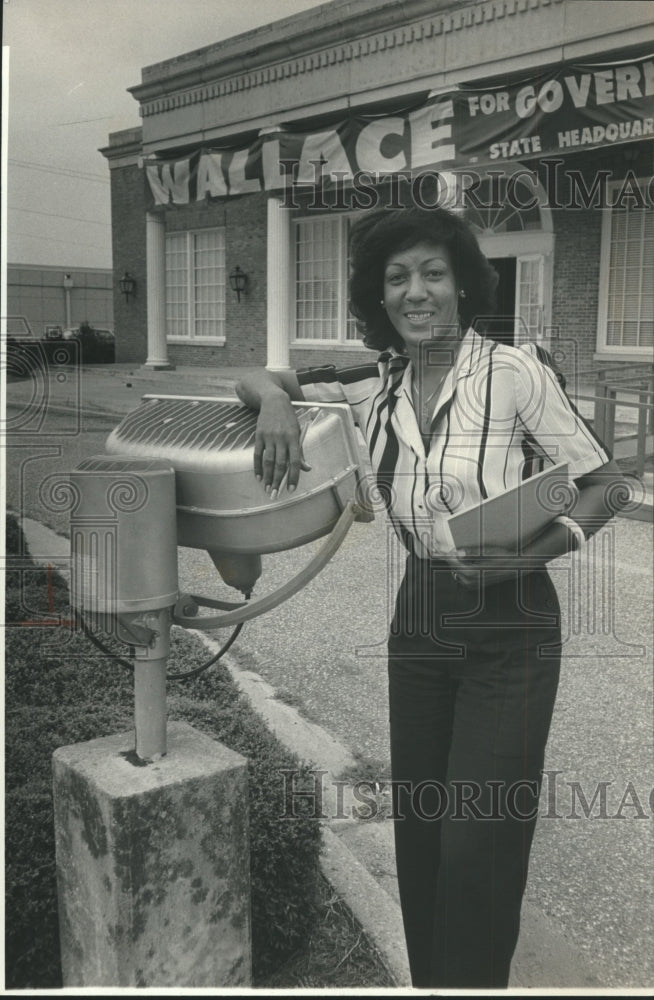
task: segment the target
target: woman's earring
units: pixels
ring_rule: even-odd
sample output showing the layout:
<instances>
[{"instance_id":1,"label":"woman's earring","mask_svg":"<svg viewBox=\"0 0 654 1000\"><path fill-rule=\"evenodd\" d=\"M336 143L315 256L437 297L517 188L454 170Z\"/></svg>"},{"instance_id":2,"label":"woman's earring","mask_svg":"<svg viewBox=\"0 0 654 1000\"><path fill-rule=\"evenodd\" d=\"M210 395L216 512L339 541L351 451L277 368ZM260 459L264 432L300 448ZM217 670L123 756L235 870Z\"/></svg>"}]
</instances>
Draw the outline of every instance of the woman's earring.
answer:
<instances>
[{"instance_id":1,"label":"woman's earring","mask_svg":"<svg viewBox=\"0 0 654 1000\"><path fill-rule=\"evenodd\" d=\"M385 303L383 299L381 301L380 299L380 303L383 309L384 307L385 309Z\"/></svg>"},{"instance_id":2,"label":"woman's earring","mask_svg":"<svg viewBox=\"0 0 654 1000\"><path fill-rule=\"evenodd\" d=\"M459 295L461 298L465 298L466 296L465 289L464 291L463 289L459 291Z\"/></svg>"}]
</instances>

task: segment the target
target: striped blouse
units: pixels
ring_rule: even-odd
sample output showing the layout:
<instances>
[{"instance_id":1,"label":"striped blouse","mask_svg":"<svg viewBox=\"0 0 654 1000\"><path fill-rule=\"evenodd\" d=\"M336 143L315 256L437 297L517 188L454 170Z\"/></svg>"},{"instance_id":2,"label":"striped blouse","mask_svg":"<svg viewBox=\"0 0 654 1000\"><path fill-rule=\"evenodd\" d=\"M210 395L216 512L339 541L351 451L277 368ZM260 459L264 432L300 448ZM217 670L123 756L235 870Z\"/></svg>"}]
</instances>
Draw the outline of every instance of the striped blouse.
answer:
<instances>
[{"instance_id":1,"label":"striped blouse","mask_svg":"<svg viewBox=\"0 0 654 1000\"><path fill-rule=\"evenodd\" d=\"M392 349L380 354L377 363L338 370L333 366L309 369L297 375L305 400L319 402L347 402L369 448L376 492L383 499L393 525L403 544L423 557L443 555L454 547L446 517L508 489L548 465L568 461L570 477L575 479L610 461L610 455L564 393L545 352L534 343L511 347L486 338L470 328L462 340L454 363L434 400L430 428L430 447L426 454L411 398L412 362Z\"/></svg>"}]
</instances>

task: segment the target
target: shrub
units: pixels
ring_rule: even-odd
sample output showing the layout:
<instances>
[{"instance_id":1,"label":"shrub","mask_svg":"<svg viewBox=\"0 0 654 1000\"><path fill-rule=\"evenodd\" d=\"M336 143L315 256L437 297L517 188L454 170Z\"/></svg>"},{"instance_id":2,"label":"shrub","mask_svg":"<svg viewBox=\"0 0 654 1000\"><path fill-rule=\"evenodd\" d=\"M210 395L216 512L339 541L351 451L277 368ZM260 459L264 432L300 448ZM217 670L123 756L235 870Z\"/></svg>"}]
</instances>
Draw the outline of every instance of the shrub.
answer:
<instances>
[{"instance_id":1,"label":"shrub","mask_svg":"<svg viewBox=\"0 0 654 1000\"><path fill-rule=\"evenodd\" d=\"M80 346L81 360L83 364L104 363L113 362L115 358L115 347L113 335L107 331L103 331L93 328L88 321L84 321L79 327L76 337Z\"/></svg>"},{"instance_id":2,"label":"shrub","mask_svg":"<svg viewBox=\"0 0 654 1000\"><path fill-rule=\"evenodd\" d=\"M37 617L49 603L64 618L69 614L67 587L61 578L32 566L26 573L7 573L6 686L6 988L54 988L62 985L58 946L51 776L51 754L57 747L131 729L133 706L131 673L100 654L83 635L74 632L65 637L61 630L10 626ZM284 805L282 769L307 770L275 738L236 687L226 668L220 663L197 678L170 686L169 717L187 721L248 758L254 982L285 960L305 939L316 917L320 842L320 825L307 814L293 821L280 820ZM180 672L208 658L206 649L197 638L176 628L171 635L171 671ZM7 519L7 553L22 553L24 543L14 518Z\"/></svg>"}]
</instances>

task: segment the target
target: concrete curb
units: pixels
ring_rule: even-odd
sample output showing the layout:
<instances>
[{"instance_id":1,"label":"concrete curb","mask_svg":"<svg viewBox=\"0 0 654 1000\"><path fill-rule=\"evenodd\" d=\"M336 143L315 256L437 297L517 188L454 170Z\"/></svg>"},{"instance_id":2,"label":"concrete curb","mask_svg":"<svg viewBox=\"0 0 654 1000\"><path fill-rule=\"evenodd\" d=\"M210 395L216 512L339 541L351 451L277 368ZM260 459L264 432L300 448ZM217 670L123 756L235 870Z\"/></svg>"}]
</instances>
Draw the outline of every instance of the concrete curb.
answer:
<instances>
[{"instance_id":1,"label":"concrete curb","mask_svg":"<svg viewBox=\"0 0 654 1000\"><path fill-rule=\"evenodd\" d=\"M323 821L322 834L321 870L362 928L366 936L376 949L383 964L396 986L411 986L410 973L404 943L401 909L333 830ZM281 742L304 762L314 763L323 771L328 771L325 780L327 784L356 763L351 753L320 726L304 719L296 709L278 699L274 688L256 673L240 669L233 655L227 654L224 660L233 678ZM212 653L218 650L219 644L202 632L193 631ZM349 813L353 803L351 788L343 790L343 811ZM331 805L326 802L324 808L328 811Z\"/></svg>"},{"instance_id":2,"label":"concrete curb","mask_svg":"<svg viewBox=\"0 0 654 1000\"><path fill-rule=\"evenodd\" d=\"M355 820L333 820L333 829L323 821L323 846L320 864L324 875L360 925L368 939L378 951L380 959L399 989L410 988L410 977L404 942L401 912L397 903L347 845L347 837L339 837L337 830L359 825ZM509 990L537 990L545 979L551 989L596 995L600 984L583 959L566 939L564 933L526 899L523 905L522 929L514 959ZM315 763L326 773L325 784L355 763L351 753L322 727L303 718L296 709L276 697L275 689L257 673L240 668L233 654L227 654L223 660L235 681L281 742L304 762ZM69 540L34 519L20 518L29 552L35 562L54 565L64 578L68 576ZM349 788L344 788L341 806L343 814L350 815L352 806L358 806ZM190 630L213 654L221 645L199 630ZM385 824L375 824L388 839L386 850L392 850L392 827ZM373 841L367 847L378 855L380 846Z\"/></svg>"},{"instance_id":3,"label":"concrete curb","mask_svg":"<svg viewBox=\"0 0 654 1000\"><path fill-rule=\"evenodd\" d=\"M403 941L401 909L380 886L366 868L329 827L322 823L321 871L361 926L366 936L378 951L380 959L397 986L410 985L409 968ZM223 660L234 680L280 741L304 762L315 763L332 778L337 778L346 768L354 766L355 760L349 751L320 726L303 718L296 709L277 698L274 688L255 672L240 669L233 655L227 654ZM35 562L54 565L64 578L68 578L69 539L54 532L40 522L27 518L20 518L29 554ZM200 639L212 654L222 645L200 631L184 629ZM353 800L345 792L344 809L349 810Z\"/></svg>"},{"instance_id":4,"label":"concrete curb","mask_svg":"<svg viewBox=\"0 0 654 1000\"><path fill-rule=\"evenodd\" d=\"M276 737L302 761L328 772L328 776L336 778L347 768L354 766L355 761L350 752L321 727L303 718L295 708L277 697L275 689L259 675L249 670L241 670L233 654L227 653L223 659L237 685L249 699L253 708L261 714ZM199 638L212 654L218 651L220 644L199 631L187 630Z\"/></svg>"},{"instance_id":5,"label":"concrete curb","mask_svg":"<svg viewBox=\"0 0 654 1000\"><path fill-rule=\"evenodd\" d=\"M404 943L401 909L378 884L375 879L335 833L326 827L323 831L323 848L321 863L322 871L336 891L341 896L370 941L374 944L384 965L398 987L411 987L411 982L409 966Z\"/></svg>"},{"instance_id":6,"label":"concrete curb","mask_svg":"<svg viewBox=\"0 0 654 1000\"><path fill-rule=\"evenodd\" d=\"M366 844L360 856L349 849L347 836L340 837L345 825L336 820L331 829L325 823L321 864L326 877L362 927L367 937L377 949L389 973L398 984L408 983L401 918L398 905L375 877L378 867L377 843ZM550 990L598 995L603 958L598 954L591 963L566 936L565 927L525 900L523 907L522 929L512 969L511 988L537 991L546 981ZM321 727L304 719L295 709L278 698L274 688L255 672L240 669L234 654L224 659L234 678L281 741L305 761L315 762L332 777L337 777L354 762L350 752ZM65 576L69 560L69 540L36 521L23 519L27 546L35 562L52 563ZM203 633L196 632L208 649L215 651L219 645ZM391 843L392 831L390 824L383 824ZM351 803L346 791L344 809L348 811ZM647 991L629 991L634 994L645 995Z\"/></svg>"}]
</instances>

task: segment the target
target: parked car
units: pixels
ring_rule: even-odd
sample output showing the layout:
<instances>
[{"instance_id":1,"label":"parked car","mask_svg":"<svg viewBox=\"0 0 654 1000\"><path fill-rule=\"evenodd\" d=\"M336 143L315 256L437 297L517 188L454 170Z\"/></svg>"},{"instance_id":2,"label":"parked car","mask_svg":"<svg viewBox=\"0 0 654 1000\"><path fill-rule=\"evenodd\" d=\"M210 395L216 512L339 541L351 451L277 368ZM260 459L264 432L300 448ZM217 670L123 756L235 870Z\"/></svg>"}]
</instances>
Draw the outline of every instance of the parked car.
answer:
<instances>
[{"instance_id":1,"label":"parked car","mask_svg":"<svg viewBox=\"0 0 654 1000\"><path fill-rule=\"evenodd\" d=\"M63 337L63 328L59 325L45 325L44 338L47 341L60 341Z\"/></svg>"},{"instance_id":2,"label":"parked car","mask_svg":"<svg viewBox=\"0 0 654 1000\"><path fill-rule=\"evenodd\" d=\"M7 377L8 381L15 380L30 374L34 369L43 365L44 356L38 340L35 336L26 317L22 316L8 316L7 320L6 359Z\"/></svg>"},{"instance_id":3,"label":"parked car","mask_svg":"<svg viewBox=\"0 0 654 1000\"><path fill-rule=\"evenodd\" d=\"M7 340L26 342L36 342L39 340L34 335L26 317L22 316L7 316Z\"/></svg>"},{"instance_id":4,"label":"parked car","mask_svg":"<svg viewBox=\"0 0 654 1000\"><path fill-rule=\"evenodd\" d=\"M113 363L115 359L115 339L113 331L107 328L95 328L86 322L77 327L63 329L62 340L66 342L76 341L79 345L79 359L82 364L105 363Z\"/></svg>"}]
</instances>

